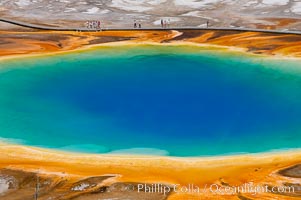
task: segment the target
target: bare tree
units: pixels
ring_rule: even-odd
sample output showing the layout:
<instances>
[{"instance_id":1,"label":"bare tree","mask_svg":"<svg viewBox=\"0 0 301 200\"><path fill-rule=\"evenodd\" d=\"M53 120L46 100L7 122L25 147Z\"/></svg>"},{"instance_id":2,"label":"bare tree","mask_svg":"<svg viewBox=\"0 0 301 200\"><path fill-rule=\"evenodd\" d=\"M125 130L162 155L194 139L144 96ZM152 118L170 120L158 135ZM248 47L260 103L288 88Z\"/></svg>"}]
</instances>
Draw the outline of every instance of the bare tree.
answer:
<instances>
[{"instance_id":1,"label":"bare tree","mask_svg":"<svg viewBox=\"0 0 301 200\"><path fill-rule=\"evenodd\" d=\"M37 180L36 178L37 183L36 181L35 194L34 199L37 200L38 200L39 189L40 185L39 181L39 177L37 174Z\"/></svg>"}]
</instances>

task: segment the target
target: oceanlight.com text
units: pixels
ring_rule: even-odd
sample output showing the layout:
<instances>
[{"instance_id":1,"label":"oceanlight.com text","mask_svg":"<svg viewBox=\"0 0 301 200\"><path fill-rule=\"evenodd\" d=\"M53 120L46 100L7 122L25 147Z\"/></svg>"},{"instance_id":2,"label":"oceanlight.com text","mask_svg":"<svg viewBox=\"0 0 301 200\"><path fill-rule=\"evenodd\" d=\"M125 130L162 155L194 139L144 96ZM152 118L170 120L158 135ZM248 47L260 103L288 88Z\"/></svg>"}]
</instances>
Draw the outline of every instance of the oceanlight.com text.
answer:
<instances>
[{"instance_id":1,"label":"oceanlight.com text","mask_svg":"<svg viewBox=\"0 0 301 200\"><path fill-rule=\"evenodd\" d=\"M128 187L128 189L133 190L137 190L138 193L157 193L166 195L172 192L175 193L197 194L201 194L210 193L216 195L233 195L238 193L242 194L246 193L254 195L262 193L273 193L277 194L286 193L295 193L296 188L293 186L275 186L261 185L257 185L251 182L252 183L246 183L242 185L238 186L227 186L216 184L204 185L204 187L193 184L184 185L176 184L168 185L159 183L153 184L138 184L137 188L132 187Z\"/></svg>"}]
</instances>

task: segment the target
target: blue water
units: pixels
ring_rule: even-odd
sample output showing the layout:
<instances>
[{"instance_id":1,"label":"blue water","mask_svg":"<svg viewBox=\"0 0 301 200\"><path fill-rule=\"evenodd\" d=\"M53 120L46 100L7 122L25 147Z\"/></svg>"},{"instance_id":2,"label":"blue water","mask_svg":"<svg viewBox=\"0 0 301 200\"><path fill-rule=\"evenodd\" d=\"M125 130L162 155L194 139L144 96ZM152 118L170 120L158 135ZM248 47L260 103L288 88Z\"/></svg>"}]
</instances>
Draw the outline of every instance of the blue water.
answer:
<instances>
[{"instance_id":1,"label":"blue water","mask_svg":"<svg viewBox=\"0 0 301 200\"><path fill-rule=\"evenodd\" d=\"M265 152L264 151L301 148L301 76L300 65L298 61L268 59L263 57L242 55L237 53L228 53L196 48L192 50L184 47L137 46L139 47L111 47L55 56L28 58L17 60L0 62L0 138L7 138L11 141L41 147L93 153L130 153L155 154L175 156L194 156Z\"/></svg>"}]
</instances>

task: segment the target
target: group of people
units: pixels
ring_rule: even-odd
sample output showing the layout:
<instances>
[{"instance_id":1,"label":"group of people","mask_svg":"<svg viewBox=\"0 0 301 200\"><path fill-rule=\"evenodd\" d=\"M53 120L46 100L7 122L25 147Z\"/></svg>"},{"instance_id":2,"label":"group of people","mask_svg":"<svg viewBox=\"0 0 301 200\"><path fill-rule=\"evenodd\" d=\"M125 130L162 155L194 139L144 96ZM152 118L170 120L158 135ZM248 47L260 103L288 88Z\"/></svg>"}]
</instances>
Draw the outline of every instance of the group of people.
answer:
<instances>
[{"instance_id":1,"label":"group of people","mask_svg":"<svg viewBox=\"0 0 301 200\"><path fill-rule=\"evenodd\" d=\"M134 28L141 28L142 27L141 23L136 21L135 19L134 22Z\"/></svg>"},{"instance_id":2,"label":"group of people","mask_svg":"<svg viewBox=\"0 0 301 200\"><path fill-rule=\"evenodd\" d=\"M170 26L170 19L166 20L161 19L161 27L164 28L169 28Z\"/></svg>"},{"instance_id":3,"label":"group of people","mask_svg":"<svg viewBox=\"0 0 301 200\"><path fill-rule=\"evenodd\" d=\"M100 30L101 28L101 21L100 21L94 20L96 21L87 21L85 22L85 26L87 29L96 30ZM161 19L160 22L162 28L170 28L171 22L171 20L169 19ZM140 22L136 20L134 20L134 26L135 30L137 28L142 28L141 22ZM206 25L208 29L209 27L209 20L207 20Z\"/></svg>"},{"instance_id":4,"label":"group of people","mask_svg":"<svg viewBox=\"0 0 301 200\"><path fill-rule=\"evenodd\" d=\"M88 29L91 29L96 30L97 29L101 29L101 22L99 21L88 21L85 23L85 27Z\"/></svg>"}]
</instances>

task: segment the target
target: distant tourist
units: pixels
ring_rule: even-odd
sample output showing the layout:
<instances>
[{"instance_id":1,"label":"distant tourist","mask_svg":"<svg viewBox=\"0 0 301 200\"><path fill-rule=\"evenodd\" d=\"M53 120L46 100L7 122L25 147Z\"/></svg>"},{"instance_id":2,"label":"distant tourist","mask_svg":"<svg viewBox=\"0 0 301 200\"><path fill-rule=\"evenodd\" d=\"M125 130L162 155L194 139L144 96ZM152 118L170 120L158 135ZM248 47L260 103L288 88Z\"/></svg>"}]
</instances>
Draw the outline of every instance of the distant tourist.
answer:
<instances>
[{"instance_id":1,"label":"distant tourist","mask_svg":"<svg viewBox=\"0 0 301 200\"><path fill-rule=\"evenodd\" d=\"M170 19L168 19L167 23L167 27L170 28Z\"/></svg>"},{"instance_id":2,"label":"distant tourist","mask_svg":"<svg viewBox=\"0 0 301 200\"><path fill-rule=\"evenodd\" d=\"M137 28L137 23L135 19L134 22L134 28Z\"/></svg>"},{"instance_id":3,"label":"distant tourist","mask_svg":"<svg viewBox=\"0 0 301 200\"><path fill-rule=\"evenodd\" d=\"M141 28L141 23L139 23L139 28Z\"/></svg>"},{"instance_id":4,"label":"distant tourist","mask_svg":"<svg viewBox=\"0 0 301 200\"><path fill-rule=\"evenodd\" d=\"M101 29L101 21L87 21L85 22L85 26L87 29L96 30Z\"/></svg>"},{"instance_id":5,"label":"distant tourist","mask_svg":"<svg viewBox=\"0 0 301 200\"><path fill-rule=\"evenodd\" d=\"M164 28L164 23L162 18L161 21L161 27Z\"/></svg>"},{"instance_id":6,"label":"distant tourist","mask_svg":"<svg viewBox=\"0 0 301 200\"><path fill-rule=\"evenodd\" d=\"M209 20L207 20L207 28L209 28Z\"/></svg>"}]
</instances>

